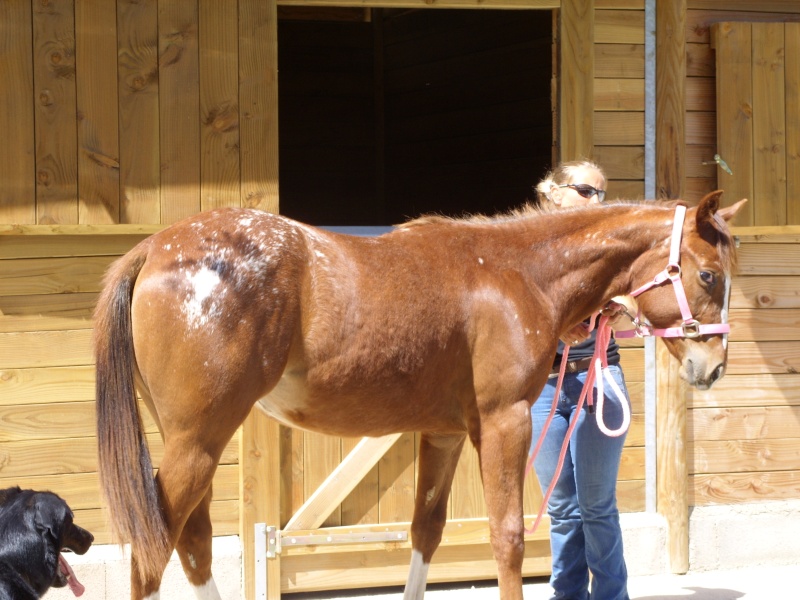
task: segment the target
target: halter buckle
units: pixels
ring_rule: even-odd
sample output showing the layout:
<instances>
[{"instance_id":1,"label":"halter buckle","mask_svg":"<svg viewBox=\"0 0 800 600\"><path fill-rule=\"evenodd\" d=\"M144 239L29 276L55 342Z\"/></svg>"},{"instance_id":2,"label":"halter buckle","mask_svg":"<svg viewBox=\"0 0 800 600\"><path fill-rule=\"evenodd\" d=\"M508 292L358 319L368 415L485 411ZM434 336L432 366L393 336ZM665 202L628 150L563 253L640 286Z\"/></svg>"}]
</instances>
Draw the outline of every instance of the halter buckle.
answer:
<instances>
[{"instance_id":1,"label":"halter buckle","mask_svg":"<svg viewBox=\"0 0 800 600\"><path fill-rule=\"evenodd\" d=\"M682 324L682 328L683 336L687 338L695 338L700 337L701 333L701 327L700 322L694 319L690 319Z\"/></svg>"}]
</instances>

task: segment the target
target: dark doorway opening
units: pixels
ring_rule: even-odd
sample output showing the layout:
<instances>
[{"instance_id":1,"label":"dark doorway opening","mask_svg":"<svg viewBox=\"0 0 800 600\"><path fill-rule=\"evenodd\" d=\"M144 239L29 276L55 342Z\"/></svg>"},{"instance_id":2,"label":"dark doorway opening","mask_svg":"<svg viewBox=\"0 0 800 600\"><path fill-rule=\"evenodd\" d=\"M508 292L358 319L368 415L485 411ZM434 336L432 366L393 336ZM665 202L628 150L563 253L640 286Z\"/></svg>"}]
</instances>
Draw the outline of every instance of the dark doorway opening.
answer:
<instances>
[{"instance_id":1,"label":"dark doorway opening","mask_svg":"<svg viewBox=\"0 0 800 600\"><path fill-rule=\"evenodd\" d=\"M533 198L532 187L551 165L553 130L551 90L553 12L549 11L449 10L279 7L279 111L280 213L317 225L392 225L431 211L454 216L507 210Z\"/></svg>"}]
</instances>

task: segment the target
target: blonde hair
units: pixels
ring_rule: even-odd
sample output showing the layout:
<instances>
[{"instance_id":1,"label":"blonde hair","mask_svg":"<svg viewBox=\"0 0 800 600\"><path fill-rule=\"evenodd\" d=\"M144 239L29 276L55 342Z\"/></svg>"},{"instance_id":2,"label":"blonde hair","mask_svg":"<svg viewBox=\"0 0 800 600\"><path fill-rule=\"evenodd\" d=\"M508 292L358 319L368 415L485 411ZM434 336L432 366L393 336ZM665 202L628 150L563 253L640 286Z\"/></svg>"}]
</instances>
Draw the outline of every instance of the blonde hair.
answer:
<instances>
[{"instance_id":1,"label":"blonde hair","mask_svg":"<svg viewBox=\"0 0 800 600\"><path fill-rule=\"evenodd\" d=\"M602 168L595 162L587 159L571 161L563 162L547 173L545 177L539 182L535 188L539 202L543 203L551 200L550 194L553 187L572 183L576 170L584 168L596 170L606 181L606 175Z\"/></svg>"}]
</instances>

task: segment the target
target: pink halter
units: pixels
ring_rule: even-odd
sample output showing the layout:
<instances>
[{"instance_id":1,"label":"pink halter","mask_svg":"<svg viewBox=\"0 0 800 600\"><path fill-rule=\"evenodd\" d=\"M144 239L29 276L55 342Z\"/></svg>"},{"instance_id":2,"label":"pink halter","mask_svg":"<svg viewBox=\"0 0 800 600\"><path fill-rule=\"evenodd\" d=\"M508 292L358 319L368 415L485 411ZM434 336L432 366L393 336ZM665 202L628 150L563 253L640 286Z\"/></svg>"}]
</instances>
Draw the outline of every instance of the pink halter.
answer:
<instances>
[{"instance_id":1,"label":"pink halter","mask_svg":"<svg viewBox=\"0 0 800 600\"><path fill-rule=\"evenodd\" d=\"M635 297L652 288L660 285L668 281L672 283L680 310L684 321L681 326L662 329L656 329L640 322L639 318L634 319L636 330L616 332L615 337L622 338L640 336L678 337L695 338L702 335L717 334L727 334L731 331L728 323L710 324L700 324L692 315L681 280L680 253L680 246L682 235L682 230L687 208L680 204L676 208L676 215L673 226L669 262L665 269L657 274L652 281L631 292L631 296Z\"/></svg>"}]
</instances>

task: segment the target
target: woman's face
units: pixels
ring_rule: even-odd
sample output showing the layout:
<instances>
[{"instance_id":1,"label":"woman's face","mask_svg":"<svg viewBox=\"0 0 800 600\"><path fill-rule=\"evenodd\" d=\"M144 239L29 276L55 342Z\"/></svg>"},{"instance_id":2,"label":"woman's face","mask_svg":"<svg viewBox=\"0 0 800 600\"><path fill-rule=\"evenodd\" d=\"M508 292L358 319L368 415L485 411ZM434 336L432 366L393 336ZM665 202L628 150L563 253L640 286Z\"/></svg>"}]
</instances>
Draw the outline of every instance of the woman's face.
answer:
<instances>
[{"instance_id":1,"label":"woman's face","mask_svg":"<svg viewBox=\"0 0 800 600\"><path fill-rule=\"evenodd\" d=\"M590 198L586 198L579 194L575 189L568 187L556 187L552 189L550 196L553 202L560 207L565 207L586 205L600 202L598 195L594 194ZM605 190L606 181L602 174L594 168L588 167L579 167L574 170L572 179L565 183L572 184L583 184L591 186L598 190Z\"/></svg>"}]
</instances>

